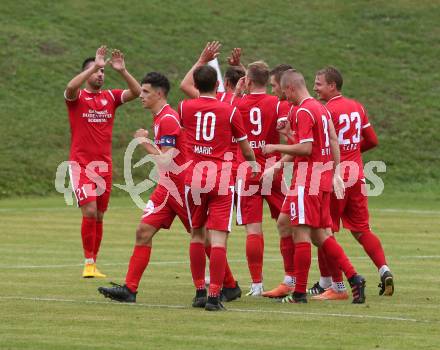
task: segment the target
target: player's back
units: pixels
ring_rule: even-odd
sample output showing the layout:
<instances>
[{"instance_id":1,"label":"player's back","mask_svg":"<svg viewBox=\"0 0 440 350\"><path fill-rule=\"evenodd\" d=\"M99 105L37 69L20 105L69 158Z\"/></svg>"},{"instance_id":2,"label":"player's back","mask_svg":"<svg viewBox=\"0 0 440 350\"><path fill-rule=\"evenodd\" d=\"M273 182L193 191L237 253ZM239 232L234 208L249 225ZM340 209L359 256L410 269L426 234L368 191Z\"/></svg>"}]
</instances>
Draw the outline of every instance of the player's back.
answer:
<instances>
[{"instance_id":1,"label":"player's back","mask_svg":"<svg viewBox=\"0 0 440 350\"><path fill-rule=\"evenodd\" d=\"M249 142L254 151L258 163L263 167L267 157L262 154L262 147L266 144L278 144L280 140L278 132L276 129L280 102L276 96L269 95L265 93L251 93L251 94L243 96L239 102L236 105L241 113L244 127L248 135ZM239 162L245 160L239 155Z\"/></svg>"},{"instance_id":2,"label":"player's back","mask_svg":"<svg viewBox=\"0 0 440 350\"><path fill-rule=\"evenodd\" d=\"M360 167L359 172L363 174L361 153L360 148L362 129L370 126L368 118L362 105L355 100L347 98L341 95L338 95L328 101L326 105L327 109L330 111L338 138L338 142L340 147L341 161L355 161Z\"/></svg>"},{"instance_id":3,"label":"player's back","mask_svg":"<svg viewBox=\"0 0 440 350\"><path fill-rule=\"evenodd\" d=\"M239 141L246 136L242 134L234 134L232 126L236 119L240 119L239 113L236 108L226 103L220 102L215 97L202 96L196 99L182 101L179 107L179 111L182 123L185 130L187 151L186 153L187 159L193 161L187 172L187 177L191 175L198 162L211 161L217 168L217 173L221 171L221 166L225 159L225 153L231 150L232 136L239 136Z\"/></svg>"}]
</instances>

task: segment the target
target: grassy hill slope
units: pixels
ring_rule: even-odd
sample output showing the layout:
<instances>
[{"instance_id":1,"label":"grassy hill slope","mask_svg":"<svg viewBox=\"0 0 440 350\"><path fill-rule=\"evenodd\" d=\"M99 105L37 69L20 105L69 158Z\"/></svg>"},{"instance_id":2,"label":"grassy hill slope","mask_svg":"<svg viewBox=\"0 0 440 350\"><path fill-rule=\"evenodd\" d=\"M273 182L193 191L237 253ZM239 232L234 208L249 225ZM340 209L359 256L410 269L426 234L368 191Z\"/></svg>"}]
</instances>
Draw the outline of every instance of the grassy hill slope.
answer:
<instances>
[{"instance_id":1,"label":"grassy hill slope","mask_svg":"<svg viewBox=\"0 0 440 350\"><path fill-rule=\"evenodd\" d=\"M366 159L384 160L388 167L384 182L392 187L409 186L416 189L439 182L439 139L435 118L439 113L440 75L437 68L440 28L437 24L439 9L435 2L421 1L350 1L294 1L241 1L133 1L28 1L24 2L7 0L2 5L0 35L0 133L2 137L0 156L0 198L16 195L43 195L54 191L53 183L57 165L68 157L69 141L69 128L63 93L66 83L76 74L83 59L93 54L101 42L126 53L127 68L139 79L150 70L164 71L171 79L174 87L169 100L174 106L183 97L177 88L180 80L192 64L206 41L216 39L224 43L221 64L232 47L243 47L245 63L264 58L271 66L283 62L290 63L305 74L311 89L315 71L330 63L339 67L345 76L344 93L365 103L379 136L380 148L367 155ZM118 110L113 142L115 183L122 183L123 154L134 130L150 125L151 117L145 113L136 101ZM115 72L108 69L106 87L121 87L122 83Z\"/></svg>"}]
</instances>

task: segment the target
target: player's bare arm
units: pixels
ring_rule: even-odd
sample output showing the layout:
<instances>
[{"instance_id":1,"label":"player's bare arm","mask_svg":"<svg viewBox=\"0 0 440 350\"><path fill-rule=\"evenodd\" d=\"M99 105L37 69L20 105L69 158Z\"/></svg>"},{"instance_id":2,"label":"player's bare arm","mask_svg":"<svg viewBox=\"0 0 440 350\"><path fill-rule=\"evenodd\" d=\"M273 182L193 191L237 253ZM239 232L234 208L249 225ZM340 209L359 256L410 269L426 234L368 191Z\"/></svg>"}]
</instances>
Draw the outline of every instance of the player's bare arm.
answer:
<instances>
[{"instance_id":1,"label":"player's bare arm","mask_svg":"<svg viewBox=\"0 0 440 350\"><path fill-rule=\"evenodd\" d=\"M77 75L68 83L65 92L65 97L69 100L74 100L77 98L79 90L81 87L91 75L104 68L107 63L110 60L106 60L105 57L107 50L106 46L103 45L97 49L95 57L95 63L89 66L88 68Z\"/></svg>"},{"instance_id":2,"label":"player's bare arm","mask_svg":"<svg viewBox=\"0 0 440 350\"><path fill-rule=\"evenodd\" d=\"M330 146L333 159L333 167L334 171L333 180L333 186L335 194L338 199L343 199L345 191L344 184L340 174L340 166L339 168L340 160L340 151L339 144L334 125L331 119L329 119L328 124L329 135L330 141Z\"/></svg>"},{"instance_id":3,"label":"player's bare arm","mask_svg":"<svg viewBox=\"0 0 440 350\"><path fill-rule=\"evenodd\" d=\"M266 144L262 149L263 154L270 154L275 152L279 152L285 154L293 156L310 156L312 152L312 142L306 142L292 145L274 144Z\"/></svg>"},{"instance_id":4,"label":"player's bare arm","mask_svg":"<svg viewBox=\"0 0 440 350\"><path fill-rule=\"evenodd\" d=\"M147 152L148 153L152 155L160 155L161 153L159 149L154 145L151 142L148 138L149 134L148 130L143 129L139 129L134 133L134 138L137 138L141 143L144 148Z\"/></svg>"},{"instance_id":5,"label":"player's bare arm","mask_svg":"<svg viewBox=\"0 0 440 350\"><path fill-rule=\"evenodd\" d=\"M195 98L199 97L199 91L196 89L194 84L193 73L195 69L206 64L210 61L214 59L219 55L221 46L220 42L216 41L212 41L207 43L200 56L196 62L193 66L187 73L183 79L180 85L180 89L190 98Z\"/></svg>"},{"instance_id":6,"label":"player's bare arm","mask_svg":"<svg viewBox=\"0 0 440 350\"><path fill-rule=\"evenodd\" d=\"M258 167L253 149L251 147L247 139L243 139L245 140L238 141L238 144L242 153L244 158L248 161L252 168L252 177L255 177L258 172L257 166Z\"/></svg>"},{"instance_id":7,"label":"player's bare arm","mask_svg":"<svg viewBox=\"0 0 440 350\"><path fill-rule=\"evenodd\" d=\"M294 156L289 155L285 154L286 155L283 155L279 161L278 161L272 166L266 169L263 173L261 178L262 182L264 178L268 177L272 178L276 174L284 167L285 163L291 162L294 160Z\"/></svg>"},{"instance_id":8,"label":"player's bare arm","mask_svg":"<svg viewBox=\"0 0 440 350\"><path fill-rule=\"evenodd\" d=\"M122 97L122 102L128 102L140 96L141 91L141 87L137 81L127 70L125 64L124 54L119 50L116 49L112 51L111 59L109 62L112 68L120 74L126 82L129 90L124 90Z\"/></svg>"},{"instance_id":9,"label":"player's bare arm","mask_svg":"<svg viewBox=\"0 0 440 350\"><path fill-rule=\"evenodd\" d=\"M167 167L171 162L176 155L177 148L170 146L162 146L160 150L153 144L149 138L148 139L149 134L148 130L143 129L139 129L134 133L134 138L138 138L144 148L149 155L155 156L154 159L157 164L161 166Z\"/></svg>"},{"instance_id":10,"label":"player's bare arm","mask_svg":"<svg viewBox=\"0 0 440 350\"><path fill-rule=\"evenodd\" d=\"M285 139L286 143L289 140L293 142L294 141L294 137L291 129L290 124L287 120L280 120L282 121L278 121L277 124L276 129L280 135L281 136Z\"/></svg>"}]
</instances>

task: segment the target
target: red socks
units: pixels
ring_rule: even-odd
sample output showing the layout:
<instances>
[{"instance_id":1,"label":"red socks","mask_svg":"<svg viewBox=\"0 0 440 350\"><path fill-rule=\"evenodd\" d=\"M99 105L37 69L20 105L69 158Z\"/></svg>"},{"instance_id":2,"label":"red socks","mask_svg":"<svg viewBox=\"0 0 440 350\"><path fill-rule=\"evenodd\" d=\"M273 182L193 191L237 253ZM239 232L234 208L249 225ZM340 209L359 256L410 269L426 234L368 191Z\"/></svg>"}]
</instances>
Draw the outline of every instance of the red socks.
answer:
<instances>
[{"instance_id":1,"label":"red socks","mask_svg":"<svg viewBox=\"0 0 440 350\"><path fill-rule=\"evenodd\" d=\"M253 283L262 283L263 252L264 254L264 239L263 234L248 234L246 241L246 255L249 269Z\"/></svg>"},{"instance_id":2,"label":"red socks","mask_svg":"<svg viewBox=\"0 0 440 350\"><path fill-rule=\"evenodd\" d=\"M231 271L226 257L225 261L226 263L225 268L225 272L223 282L223 287L228 288L235 288L236 284L236 281Z\"/></svg>"},{"instance_id":3,"label":"red socks","mask_svg":"<svg viewBox=\"0 0 440 350\"><path fill-rule=\"evenodd\" d=\"M133 253L130 260L126 277L126 285L132 292L136 292L141 278L150 260L151 248L150 246L146 246L136 245L134 248Z\"/></svg>"},{"instance_id":4,"label":"red socks","mask_svg":"<svg viewBox=\"0 0 440 350\"><path fill-rule=\"evenodd\" d=\"M341 270L339 267L338 262L330 257L326 257L326 265L329 272L332 278L332 281L336 283L339 282L343 282L343 275ZM328 238L334 240L336 241L334 236L332 236ZM322 250L322 247L321 249L318 250Z\"/></svg>"},{"instance_id":5,"label":"red socks","mask_svg":"<svg viewBox=\"0 0 440 350\"><path fill-rule=\"evenodd\" d=\"M225 273L226 261L226 248L222 247L215 246L211 248L210 264L209 265L210 271L210 275L209 296L216 297L220 295Z\"/></svg>"},{"instance_id":6,"label":"red socks","mask_svg":"<svg viewBox=\"0 0 440 350\"><path fill-rule=\"evenodd\" d=\"M93 216L92 218L86 217L82 217L81 233L82 241L85 259L94 259L94 255L96 224L96 220Z\"/></svg>"},{"instance_id":7,"label":"red socks","mask_svg":"<svg viewBox=\"0 0 440 350\"><path fill-rule=\"evenodd\" d=\"M331 275L327 265L327 260L324 252L322 248L318 248L318 263L321 277L330 277Z\"/></svg>"},{"instance_id":8,"label":"red socks","mask_svg":"<svg viewBox=\"0 0 440 350\"><path fill-rule=\"evenodd\" d=\"M203 243L197 242L191 242L189 247L190 265L193 280L194 286L195 284L196 289L205 289L205 269L206 263L205 248Z\"/></svg>"},{"instance_id":9,"label":"red socks","mask_svg":"<svg viewBox=\"0 0 440 350\"><path fill-rule=\"evenodd\" d=\"M380 241L378 237L372 232L368 231L369 232L362 233L359 238L359 242L363 247L365 251L371 259L379 270L383 265L387 265L385 254Z\"/></svg>"},{"instance_id":10,"label":"red socks","mask_svg":"<svg viewBox=\"0 0 440 350\"><path fill-rule=\"evenodd\" d=\"M334 238L328 237L324 242L321 247L325 254L327 261L333 260L339 267L344 273L348 279L354 276L356 272L350 261L342 248L337 242Z\"/></svg>"},{"instance_id":11,"label":"red socks","mask_svg":"<svg viewBox=\"0 0 440 350\"><path fill-rule=\"evenodd\" d=\"M302 293L306 293L308 276L309 271L311 263L311 244L308 242L301 242L295 244L295 249L294 262L296 283L295 286L295 292Z\"/></svg>"},{"instance_id":12,"label":"red socks","mask_svg":"<svg viewBox=\"0 0 440 350\"><path fill-rule=\"evenodd\" d=\"M95 262L99 251L100 246L103 234L103 221L97 222L95 217L82 217L81 233L84 253L85 259L94 259Z\"/></svg>"},{"instance_id":13,"label":"red socks","mask_svg":"<svg viewBox=\"0 0 440 350\"><path fill-rule=\"evenodd\" d=\"M294 275L294 261L295 247L294 242L292 236L288 236L286 237L280 237L280 251L283 258L283 259L285 274L286 275L293 277Z\"/></svg>"},{"instance_id":14,"label":"red socks","mask_svg":"<svg viewBox=\"0 0 440 350\"><path fill-rule=\"evenodd\" d=\"M234 288L236 285L236 281L233 275L226 258L225 276L224 277L223 283L223 287L230 288ZM207 257L210 258L211 250L211 245L207 246L205 246L205 252Z\"/></svg>"},{"instance_id":15,"label":"red socks","mask_svg":"<svg viewBox=\"0 0 440 350\"><path fill-rule=\"evenodd\" d=\"M97 257L100 247L102 239L103 233L103 222L101 221L96 221L96 232L94 246L94 258L95 262L96 262Z\"/></svg>"}]
</instances>

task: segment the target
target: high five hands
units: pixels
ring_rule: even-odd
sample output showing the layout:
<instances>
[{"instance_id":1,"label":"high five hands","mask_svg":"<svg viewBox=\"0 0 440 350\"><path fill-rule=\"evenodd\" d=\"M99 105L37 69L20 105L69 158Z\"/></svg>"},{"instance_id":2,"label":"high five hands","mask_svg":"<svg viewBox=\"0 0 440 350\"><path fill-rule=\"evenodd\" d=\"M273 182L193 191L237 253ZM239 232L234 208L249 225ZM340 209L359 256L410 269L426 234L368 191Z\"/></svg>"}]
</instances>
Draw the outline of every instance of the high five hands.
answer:
<instances>
[{"instance_id":1,"label":"high five hands","mask_svg":"<svg viewBox=\"0 0 440 350\"><path fill-rule=\"evenodd\" d=\"M105 67L109 62L114 70L119 71L123 71L125 68L124 54L120 50L116 49L112 50L111 54L111 58L106 58L107 48L104 44L97 49L95 57L95 66L97 69L101 69Z\"/></svg>"}]
</instances>

